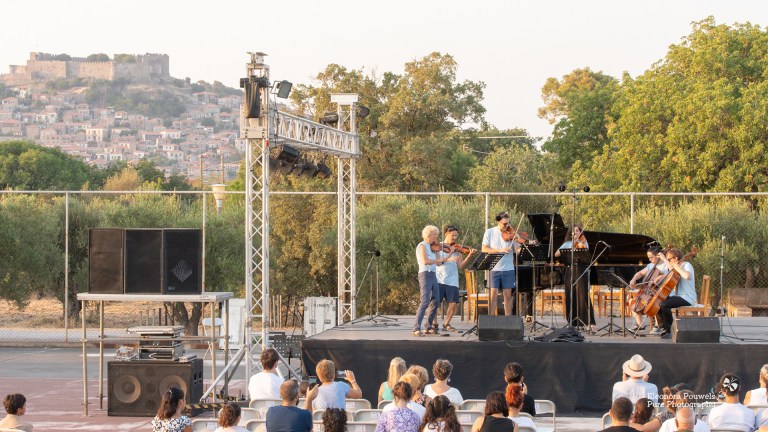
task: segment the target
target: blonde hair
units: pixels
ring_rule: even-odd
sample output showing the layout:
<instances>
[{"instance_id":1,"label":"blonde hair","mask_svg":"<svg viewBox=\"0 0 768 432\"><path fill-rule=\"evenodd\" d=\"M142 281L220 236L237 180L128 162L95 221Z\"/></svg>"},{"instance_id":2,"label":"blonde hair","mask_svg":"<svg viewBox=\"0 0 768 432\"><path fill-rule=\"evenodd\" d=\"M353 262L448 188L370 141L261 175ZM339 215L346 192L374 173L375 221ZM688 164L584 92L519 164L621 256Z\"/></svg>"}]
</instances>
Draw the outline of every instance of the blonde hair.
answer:
<instances>
[{"instance_id":1,"label":"blonde hair","mask_svg":"<svg viewBox=\"0 0 768 432\"><path fill-rule=\"evenodd\" d=\"M422 233L422 238L426 241L431 234L439 234L439 230L436 226L432 225L428 225L423 228Z\"/></svg>"},{"instance_id":2,"label":"blonde hair","mask_svg":"<svg viewBox=\"0 0 768 432\"><path fill-rule=\"evenodd\" d=\"M409 384L412 388L414 392L421 389L421 381L418 376L412 373L406 373L400 377L399 381L405 382Z\"/></svg>"},{"instance_id":3,"label":"blonde hair","mask_svg":"<svg viewBox=\"0 0 768 432\"><path fill-rule=\"evenodd\" d=\"M765 364L761 367L760 372L760 381L764 383L768 383L768 364Z\"/></svg>"},{"instance_id":4,"label":"blonde hair","mask_svg":"<svg viewBox=\"0 0 768 432\"><path fill-rule=\"evenodd\" d=\"M330 382L334 381L335 377L336 369L335 365L331 360L324 359L317 363L316 369L316 373L319 380L323 383Z\"/></svg>"},{"instance_id":5,"label":"blonde hair","mask_svg":"<svg viewBox=\"0 0 768 432\"><path fill-rule=\"evenodd\" d=\"M397 383L404 374L406 370L406 361L399 357L394 357L391 361L389 366L387 382L390 389L393 389L395 384Z\"/></svg>"},{"instance_id":6,"label":"blonde hair","mask_svg":"<svg viewBox=\"0 0 768 432\"><path fill-rule=\"evenodd\" d=\"M419 380L419 389L423 390L426 385L427 385L429 378L427 370L423 366L415 365L411 365L406 372L406 374L412 374L417 376Z\"/></svg>"}]
</instances>

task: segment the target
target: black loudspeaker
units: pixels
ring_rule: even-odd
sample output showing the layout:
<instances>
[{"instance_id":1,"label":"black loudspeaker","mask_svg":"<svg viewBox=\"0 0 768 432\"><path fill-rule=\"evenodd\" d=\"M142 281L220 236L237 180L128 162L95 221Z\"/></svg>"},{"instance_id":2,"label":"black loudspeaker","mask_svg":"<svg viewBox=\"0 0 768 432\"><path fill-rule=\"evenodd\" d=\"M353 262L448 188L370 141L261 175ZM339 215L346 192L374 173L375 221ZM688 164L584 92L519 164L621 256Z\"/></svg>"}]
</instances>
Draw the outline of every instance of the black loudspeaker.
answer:
<instances>
[{"instance_id":1,"label":"black loudspeaker","mask_svg":"<svg viewBox=\"0 0 768 432\"><path fill-rule=\"evenodd\" d=\"M95 294L124 294L123 268L124 251L123 244L123 230L110 228L90 228L89 233L88 251L89 255L89 271L88 292Z\"/></svg>"},{"instance_id":2,"label":"black loudspeaker","mask_svg":"<svg viewBox=\"0 0 768 432\"><path fill-rule=\"evenodd\" d=\"M195 359L184 363L173 361L150 360L146 361L114 361L108 362L108 416L142 416L151 417L156 415L163 395L171 387L178 387L184 391L187 404L198 403L203 393L203 359ZM190 411L190 415L194 416L201 413L202 409Z\"/></svg>"},{"instance_id":3,"label":"black loudspeaker","mask_svg":"<svg viewBox=\"0 0 768 432\"><path fill-rule=\"evenodd\" d=\"M164 285L164 294L198 294L202 292L202 230L196 229L164 229L163 234L164 262Z\"/></svg>"},{"instance_id":4,"label":"black loudspeaker","mask_svg":"<svg viewBox=\"0 0 768 432\"><path fill-rule=\"evenodd\" d=\"M717 317L698 317L694 318L683 318L675 319L672 327L673 341L676 343L719 343L720 337L720 324Z\"/></svg>"},{"instance_id":5,"label":"black loudspeaker","mask_svg":"<svg viewBox=\"0 0 768 432\"><path fill-rule=\"evenodd\" d=\"M125 229L125 294L161 294L163 290L163 229Z\"/></svg>"},{"instance_id":6,"label":"black loudspeaker","mask_svg":"<svg viewBox=\"0 0 768 432\"><path fill-rule=\"evenodd\" d=\"M521 317L514 315L510 316L500 315L496 316L480 315L478 323L478 338L482 341L521 341L523 338L523 321Z\"/></svg>"}]
</instances>

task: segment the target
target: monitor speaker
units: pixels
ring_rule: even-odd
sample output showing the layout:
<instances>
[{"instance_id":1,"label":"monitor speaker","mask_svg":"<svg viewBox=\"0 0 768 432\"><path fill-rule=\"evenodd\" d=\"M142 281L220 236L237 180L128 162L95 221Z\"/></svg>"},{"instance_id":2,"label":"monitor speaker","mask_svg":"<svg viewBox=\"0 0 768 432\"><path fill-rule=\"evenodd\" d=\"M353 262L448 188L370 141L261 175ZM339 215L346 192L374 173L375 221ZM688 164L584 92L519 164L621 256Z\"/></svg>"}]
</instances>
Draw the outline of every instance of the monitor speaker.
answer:
<instances>
[{"instance_id":1,"label":"monitor speaker","mask_svg":"<svg viewBox=\"0 0 768 432\"><path fill-rule=\"evenodd\" d=\"M124 251L123 244L124 229L111 228L90 228L89 233L88 253L89 255L88 292L94 294L120 294L124 293L123 268Z\"/></svg>"},{"instance_id":2,"label":"monitor speaker","mask_svg":"<svg viewBox=\"0 0 768 432\"><path fill-rule=\"evenodd\" d=\"M125 229L125 294L161 294L163 290L163 229Z\"/></svg>"},{"instance_id":3,"label":"monitor speaker","mask_svg":"<svg viewBox=\"0 0 768 432\"><path fill-rule=\"evenodd\" d=\"M163 232L164 266L164 294L199 294L202 290L202 230L196 229L165 229Z\"/></svg>"},{"instance_id":4,"label":"monitor speaker","mask_svg":"<svg viewBox=\"0 0 768 432\"><path fill-rule=\"evenodd\" d=\"M184 391L186 403L198 403L203 394L203 359L194 359L188 362L167 361L155 360L122 362L118 361L108 362L108 416L142 416L151 417L156 415L163 395L168 389L175 386ZM193 410L190 415L199 415L202 410Z\"/></svg>"},{"instance_id":5,"label":"monitor speaker","mask_svg":"<svg viewBox=\"0 0 768 432\"><path fill-rule=\"evenodd\" d=\"M510 316L500 315L496 316L480 315L478 322L478 338L482 341L521 341L523 338L523 321L521 317L514 315Z\"/></svg>"},{"instance_id":6,"label":"monitor speaker","mask_svg":"<svg viewBox=\"0 0 768 432\"><path fill-rule=\"evenodd\" d=\"M693 317L689 318L683 318L675 319L672 327L673 341L676 343L719 343L720 337L720 324L717 317Z\"/></svg>"}]
</instances>

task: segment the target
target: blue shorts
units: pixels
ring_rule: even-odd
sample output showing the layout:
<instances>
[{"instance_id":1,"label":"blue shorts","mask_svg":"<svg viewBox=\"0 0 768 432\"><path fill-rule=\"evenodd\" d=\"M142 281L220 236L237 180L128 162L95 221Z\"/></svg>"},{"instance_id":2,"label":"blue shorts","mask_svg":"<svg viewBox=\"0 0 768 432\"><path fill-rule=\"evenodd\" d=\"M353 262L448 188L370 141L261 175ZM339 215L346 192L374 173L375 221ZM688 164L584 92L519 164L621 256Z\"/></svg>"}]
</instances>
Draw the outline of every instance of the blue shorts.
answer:
<instances>
[{"instance_id":1,"label":"blue shorts","mask_svg":"<svg viewBox=\"0 0 768 432\"><path fill-rule=\"evenodd\" d=\"M444 299L449 303L458 303L459 299L459 291L458 287L444 284L439 284L440 291L438 297L438 304Z\"/></svg>"},{"instance_id":2,"label":"blue shorts","mask_svg":"<svg viewBox=\"0 0 768 432\"><path fill-rule=\"evenodd\" d=\"M491 275L490 288L505 289L515 289L515 271L513 270L508 271L491 271Z\"/></svg>"}]
</instances>

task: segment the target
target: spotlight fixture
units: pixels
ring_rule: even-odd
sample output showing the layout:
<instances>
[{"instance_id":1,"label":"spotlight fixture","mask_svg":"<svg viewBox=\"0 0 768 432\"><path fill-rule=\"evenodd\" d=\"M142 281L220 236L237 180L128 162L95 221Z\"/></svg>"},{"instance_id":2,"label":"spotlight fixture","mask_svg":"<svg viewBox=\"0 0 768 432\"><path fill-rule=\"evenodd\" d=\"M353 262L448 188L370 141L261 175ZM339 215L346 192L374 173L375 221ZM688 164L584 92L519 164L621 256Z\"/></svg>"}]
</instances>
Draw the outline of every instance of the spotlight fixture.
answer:
<instances>
[{"instance_id":1,"label":"spotlight fixture","mask_svg":"<svg viewBox=\"0 0 768 432\"><path fill-rule=\"evenodd\" d=\"M323 179L328 179L331 175L331 171L330 166L326 165L325 160L322 160L317 163L316 168L312 173L312 177L317 177Z\"/></svg>"},{"instance_id":2,"label":"spotlight fixture","mask_svg":"<svg viewBox=\"0 0 768 432\"><path fill-rule=\"evenodd\" d=\"M288 81L282 80L284 81L279 81L274 83L273 87L273 91L278 97L283 99L288 98L292 88L292 83Z\"/></svg>"},{"instance_id":3,"label":"spotlight fixture","mask_svg":"<svg viewBox=\"0 0 768 432\"><path fill-rule=\"evenodd\" d=\"M358 105L356 111L357 117L362 118L363 118L367 117L370 113L370 109L367 107L362 105Z\"/></svg>"},{"instance_id":4,"label":"spotlight fixture","mask_svg":"<svg viewBox=\"0 0 768 432\"><path fill-rule=\"evenodd\" d=\"M590 192L590 187L587 185L585 185L582 189L584 193Z\"/></svg>"},{"instance_id":5,"label":"spotlight fixture","mask_svg":"<svg viewBox=\"0 0 768 432\"><path fill-rule=\"evenodd\" d=\"M277 157L277 161L280 165L276 169L287 175L291 174L291 173L295 168L300 159L300 152L298 149L285 145L283 145Z\"/></svg>"},{"instance_id":6,"label":"spotlight fixture","mask_svg":"<svg viewBox=\"0 0 768 432\"><path fill-rule=\"evenodd\" d=\"M319 121L319 123L327 125L335 125L337 124L339 120L339 115L335 112L326 112L323 116Z\"/></svg>"}]
</instances>

